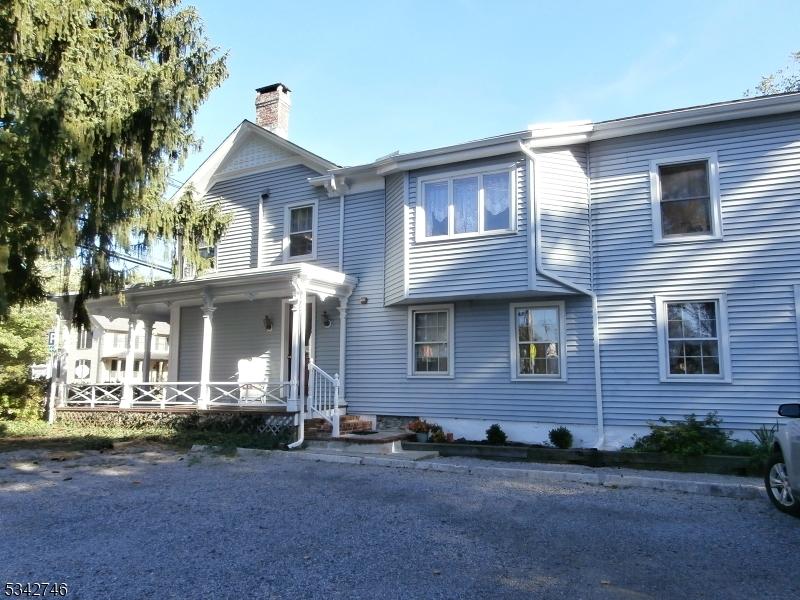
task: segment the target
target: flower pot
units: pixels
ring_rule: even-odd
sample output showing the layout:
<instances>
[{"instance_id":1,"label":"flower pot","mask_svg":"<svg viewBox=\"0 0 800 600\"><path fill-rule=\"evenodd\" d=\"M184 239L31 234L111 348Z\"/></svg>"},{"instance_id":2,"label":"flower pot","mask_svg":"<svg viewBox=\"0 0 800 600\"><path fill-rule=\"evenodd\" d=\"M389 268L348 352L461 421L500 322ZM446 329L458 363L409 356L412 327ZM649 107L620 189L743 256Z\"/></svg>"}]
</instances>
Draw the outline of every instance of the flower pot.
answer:
<instances>
[{"instance_id":1,"label":"flower pot","mask_svg":"<svg viewBox=\"0 0 800 600\"><path fill-rule=\"evenodd\" d=\"M424 443L428 441L428 433L426 432L417 432L416 434L416 438L417 442Z\"/></svg>"}]
</instances>

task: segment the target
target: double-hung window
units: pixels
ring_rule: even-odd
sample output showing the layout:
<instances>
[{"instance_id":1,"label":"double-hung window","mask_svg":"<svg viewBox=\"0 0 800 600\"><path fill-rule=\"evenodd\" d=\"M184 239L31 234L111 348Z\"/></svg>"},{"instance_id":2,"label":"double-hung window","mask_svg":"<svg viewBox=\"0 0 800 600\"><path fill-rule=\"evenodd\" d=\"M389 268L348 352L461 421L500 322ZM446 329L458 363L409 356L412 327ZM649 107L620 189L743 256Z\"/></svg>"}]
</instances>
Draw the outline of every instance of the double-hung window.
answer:
<instances>
[{"instance_id":1,"label":"double-hung window","mask_svg":"<svg viewBox=\"0 0 800 600\"><path fill-rule=\"evenodd\" d=\"M458 174L420 178L418 188L419 202L417 240L438 239L512 231L514 227L514 171L512 166L501 170L488 170L484 172L466 171Z\"/></svg>"},{"instance_id":2,"label":"double-hung window","mask_svg":"<svg viewBox=\"0 0 800 600\"><path fill-rule=\"evenodd\" d=\"M286 225L284 246L287 259L314 259L316 252L315 242L316 220L316 205L312 203L287 207L286 212Z\"/></svg>"},{"instance_id":3,"label":"double-hung window","mask_svg":"<svg viewBox=\"0 0 800 600\"><path fill-rule=\"evenodd\" d=\"M698 380L729 380L730 375L726 313L726 304L724 295L680 298L657 296L657 318L659 330L659 346L661 353L660 373L662 381L675 380L691 381Z\"/></svg>"},{"instance_id":4,"label":"double-hung window","mask_svg":"<svg viewBox=\"0 0 800 600\"><path fill-rule=\"evenodd\" d=\"M650 172L653 207L654 239L658 242L686 241L721 237L721 218L718 185L718 161L715 153L709 155L690 157L678 160L656 160L651 162Z\"/></svg>"},{"instance_id":5,"label":"double-hung window","mask_svg":"<svg viewBox=\"0 0 800 600\"><path fill-rule=\"evenodd\" d=\"M563 302L511 304L512 328L512 379L535 379L540 378L565 379L565 306Z\"/></svg>"},{"instance_id":6,"label":"double-hung window","mask_svg":"<svg viewBox=\"0 0 800 600\"><path fill-rule=\"evenodd\" d=\"M77 343L76 345L77 349L90 349L92 346L92 332L90 329L80 326L77 331Z\"/></svg>"},{"instance_id":7,"label":"double-hung window","mask_svg":"<svg viewBox=\"0 0 800 600\"><path fill-rule=\"evenodd\" d=\"M453 345L454 341L453 322L453 305L444 305L409 307L409 362L408 375L414 377L453 377Z\"/></svg>"}]
</instances>

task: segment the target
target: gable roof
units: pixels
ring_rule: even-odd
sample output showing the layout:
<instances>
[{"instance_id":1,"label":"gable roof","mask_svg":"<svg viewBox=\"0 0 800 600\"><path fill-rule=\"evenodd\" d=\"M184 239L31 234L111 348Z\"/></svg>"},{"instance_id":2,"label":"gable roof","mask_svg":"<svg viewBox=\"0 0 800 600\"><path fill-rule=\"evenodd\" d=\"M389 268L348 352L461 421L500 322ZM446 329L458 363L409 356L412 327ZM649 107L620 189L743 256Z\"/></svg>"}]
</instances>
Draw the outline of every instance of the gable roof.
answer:
<instances>
[{"instance_id":1,"label":"gable roof","mask_svg":"<svg viewBox=\"0 0 800 600\"><path fill-rule=\"evenodd\" d=\"M291 157L298 163L305 165L321 174L340 167L334 163L295 144L245 119L228 135L171 197L171 199L179 198L191 185L201 197L205 194L214 183L215 177L239 148L249 140L256 139L262 140L279 151L282 155ZM246 171L251 171L258 168L244 169L234 167L226 169L226 177Z\"/></svg>"}]
</instances>

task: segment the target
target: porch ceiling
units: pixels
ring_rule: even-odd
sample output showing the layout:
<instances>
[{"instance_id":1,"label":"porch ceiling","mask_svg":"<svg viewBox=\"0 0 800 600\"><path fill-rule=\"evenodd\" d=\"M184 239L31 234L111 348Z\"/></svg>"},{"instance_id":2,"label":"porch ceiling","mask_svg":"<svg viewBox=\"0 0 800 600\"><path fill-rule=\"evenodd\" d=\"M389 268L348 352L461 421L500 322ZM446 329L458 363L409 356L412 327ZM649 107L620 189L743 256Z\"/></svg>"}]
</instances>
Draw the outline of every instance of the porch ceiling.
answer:
<instances>
[{"instance_id":1,"label":"porch ceiling","mask_svg":"<svg viewBox=\"0 0 800 600\"><path fill-rule=\"evenodd\" d=\"M269 297L286 297L294 295L294 285L301 285L306 291L323 299L334 296L346 298L350 295L356 283L356 279L341 272L305 263L294 263L263 268L207 274L193 280L157 282L152 284L137 284L127 289L119 296L108 296L88 301L87 306L91 313L114 317L126 317L133 311L142 318L149 317L169 321L170 305L190 306L202 304L207 301L222 302Z\"/></svg>"}]
</instances>

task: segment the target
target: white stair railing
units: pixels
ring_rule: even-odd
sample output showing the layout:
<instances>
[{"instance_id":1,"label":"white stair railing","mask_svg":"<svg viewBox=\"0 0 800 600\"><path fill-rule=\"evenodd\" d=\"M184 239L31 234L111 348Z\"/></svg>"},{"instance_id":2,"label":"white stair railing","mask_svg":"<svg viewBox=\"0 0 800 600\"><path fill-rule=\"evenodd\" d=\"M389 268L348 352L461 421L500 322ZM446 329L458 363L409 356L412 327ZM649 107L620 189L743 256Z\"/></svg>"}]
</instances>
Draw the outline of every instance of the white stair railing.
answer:
<instances>
[{"instance_id":1,"label":"white stair railing","mask_svg":"<svg viewBox=\"0 0 800 600\"><path fill-rule=\"evenodd\" d=\"M309 371L309 380L307 406L309 415L320 417L331 423L333 437L338 437L340 433L338 404L340 383L338 374L331 376L314 364L313 361L309 361L308 367Z\"/></svg>"}]
</instances>

